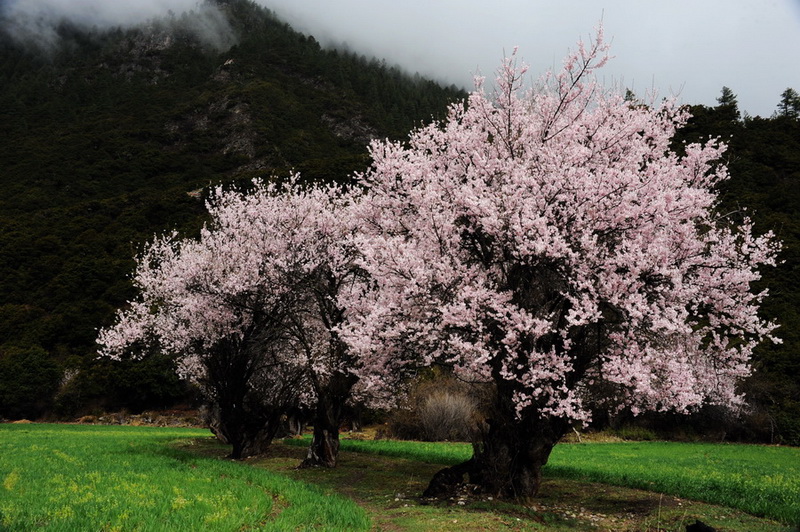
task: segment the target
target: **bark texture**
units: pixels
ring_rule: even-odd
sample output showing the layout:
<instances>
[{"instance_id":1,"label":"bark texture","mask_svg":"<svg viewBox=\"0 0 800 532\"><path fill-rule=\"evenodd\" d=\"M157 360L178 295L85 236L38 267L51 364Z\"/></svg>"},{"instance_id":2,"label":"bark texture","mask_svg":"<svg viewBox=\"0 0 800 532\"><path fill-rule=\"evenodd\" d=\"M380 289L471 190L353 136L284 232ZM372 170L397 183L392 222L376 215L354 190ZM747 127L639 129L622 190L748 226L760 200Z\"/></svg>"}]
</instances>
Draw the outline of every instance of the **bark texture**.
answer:
<instances>
[{"instance_id":1,"label":"bark texture","mask_svg":"<svg viewBox=\"0 0 800 532\"><path fill-rule=\"evenodd\" d=\"M353 375L337 372L331 376L327 383L317 387L317 400L312 441L308 449L307 456L301 463L299 467L336 467L339 450L339 431L345 410L345 403L356 380Z\"/></svg>"},{"instance_id":2,"label":"bark texture","mask_svg":"<svg viewBox=\"0 0 800 532\"><path fill-rule=\"evenodd\" d=\"M488 429L483 435L481 440L475 447L473 457L462 463L442 470L436 473L423 494L424 497L445 497L453 493L467 476L469 483L477 485L483 493L505 498L518 498L533 497L538 493L541 483L541 471L546 464L554 446L569 428L569 424L560 419L549 419L527 420L523 419L511 424L488 421Z\"/></svg>"},{"instance_id":3,"label":"bark texture","mask_svg":"<svg viewBox=\"0 0 800 532\"><path fill-rule=\"evenodd\" d=\"M281 373L282 379L269 379L269 371L277 365L271 365L272 361L261 353L262 342L254 333L249 341L236 341L219 342L215 350L209 354L205 362L207 370L204 384L211 393L213 411L218 419L210 427L219 438L233 446L229 457L237 460L264 453L282 426L282 417L296 402L296 387L300 377L300 371Z\"/></svg>"}]
</instances>

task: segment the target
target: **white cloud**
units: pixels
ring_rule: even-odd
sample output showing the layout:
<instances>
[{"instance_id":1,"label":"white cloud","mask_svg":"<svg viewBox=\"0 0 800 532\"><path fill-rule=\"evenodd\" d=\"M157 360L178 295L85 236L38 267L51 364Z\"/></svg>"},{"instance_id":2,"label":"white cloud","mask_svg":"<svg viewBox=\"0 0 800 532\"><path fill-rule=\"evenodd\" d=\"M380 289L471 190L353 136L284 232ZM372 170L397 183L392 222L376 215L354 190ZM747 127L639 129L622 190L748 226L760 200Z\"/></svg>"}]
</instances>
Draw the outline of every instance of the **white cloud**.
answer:
<instances>
[{"instance_id":1,"label":"white cloud","mask_svg":"<svg viewBox=\"0 0 800 532\"><path fill-rule=\"evenodd\" d=\"M81 27L90 28L130 27L142 24L154 19L191 12L199 15L188 23L192 25L191 29L207 42L217 47L228 40L231 30L220 11L213 5L195 0L7 0L4 4L0 4L0 15L9 31L20 40L33 42L41 46L55 46L60 42L55 28L61 21L68 21Z\"/></svg>"},{"instance_id":2,"label":"white cloud","mask_svg":"<svg viewBox=\"0 0 800 532\"><path fill-rule=\"evenodd\" d=\"M673 0L657 2L646 0L572 0L561 2L549 0L394 0L259 0L298 28L316 35L323 42L346 42L365 53L372 53L413 71L468 87L476 67L489 76L506 53L518 45L521 54L538 74L557 65L579 37L588 38L601 18L615 58L604 71L604 75L640 93L655 88L663 96L678 93L683 102L715 105L723 84L737 93L741 109L769 117L786 87L800 88L800 68L796 68L794 55L800 48L800 3L796 0L702 0Z\"/></svg>"}]
</instances>

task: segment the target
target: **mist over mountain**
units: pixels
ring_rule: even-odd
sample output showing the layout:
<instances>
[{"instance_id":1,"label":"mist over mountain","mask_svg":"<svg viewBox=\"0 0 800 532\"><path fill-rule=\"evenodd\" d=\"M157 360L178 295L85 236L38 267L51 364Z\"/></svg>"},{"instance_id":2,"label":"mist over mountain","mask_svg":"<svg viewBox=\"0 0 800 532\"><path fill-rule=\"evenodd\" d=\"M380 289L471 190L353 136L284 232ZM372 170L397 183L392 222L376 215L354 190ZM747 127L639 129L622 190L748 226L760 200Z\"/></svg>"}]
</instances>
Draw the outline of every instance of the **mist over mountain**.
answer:
<instances>
[{"instance_id":1,"label":"mist over mountain","mask_svg":"<svg viewBox=\"0 0 800 532\"><path fill-rule=\"evenodd\" d=\"M69 0L9 0L0 7L0 29L19 43L52 52L59 47L70 44L65 42L64 27L89 32L103 32L118 28L122 29L156 27L170 31L188 32L197 37L199 41L218 50L226 50L236 42L236 37L228 19L217 2L209 0L202 2L195 0L147 0L132 2L112 2L101 0L89 0L77 3Z\"/></svg>"},{"instance_id":2,"label":"mist over mountain","mask_svg":"<svg viewBox=\"0 0 800 532\"><path fill-rule=\"evenodd\" d=\"M504 55L519 46L519 57L530 64L532 77L556 66L579 38L591 38L598 23L602 25L615 57L601 73L605 84L627 88L640 95L652 90L661 97L676 96L682 103L713 105L722 85L737 92L742 112L768 117L775 111L775 101L786 87L800 87L800 70L786 67L783 51L800 48L800 4L795 0L775 0L768 2L743 2L676 0L643 4L638 0L607 0L601 4L588 0L575 0L570 2L463 0L455 2L346 0L256 0L298 30L314 37L325 47L339 48L378 58L443 83L471 89L475 73L491 77ZM216 7L224 5L225 0L4 0L0 11L15 33L48 47L59 40L52 28L64 23L85 28L127 28L173 14L176 18L189 11L208 10L212 19Z\"/></svg>"}]
</instances>

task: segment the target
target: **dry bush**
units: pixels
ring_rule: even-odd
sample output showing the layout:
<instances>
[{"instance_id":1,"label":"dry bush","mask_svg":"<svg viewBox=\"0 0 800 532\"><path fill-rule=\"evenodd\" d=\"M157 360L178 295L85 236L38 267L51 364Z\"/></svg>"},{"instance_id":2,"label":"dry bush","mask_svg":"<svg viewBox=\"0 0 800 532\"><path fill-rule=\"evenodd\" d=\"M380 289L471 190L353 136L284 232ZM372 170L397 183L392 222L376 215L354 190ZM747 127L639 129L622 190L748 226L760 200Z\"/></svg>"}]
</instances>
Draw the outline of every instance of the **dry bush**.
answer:
<instances>
[{"instance_id":1,"label":"dry bush","mask_svg":"<svg viewBox=\"0 0 800 532\"><path fill-rule=\"evenodd\" d=\"M426 398L417 412L417 416L426 440L435 441L447 440L452 441L467 441L471 440L476 422L476 413L478 404L475 398L463 393L454 393L446 390L433 393Z\"/></svg>"},{"instance_id":2,"label":"dry bush","mask_svg":"<svg viewBox=\"0 0 800 532\"><path fill-rule=\"evenodd\" d=\"M435 372L419 379L408 395L405 406L392 412L381 436L390 438L435 441L471 441L475 433L477 425L483 419L482 408L488 391L485 386L466 383L443 372Z\"/></svg>"}]
</instances>

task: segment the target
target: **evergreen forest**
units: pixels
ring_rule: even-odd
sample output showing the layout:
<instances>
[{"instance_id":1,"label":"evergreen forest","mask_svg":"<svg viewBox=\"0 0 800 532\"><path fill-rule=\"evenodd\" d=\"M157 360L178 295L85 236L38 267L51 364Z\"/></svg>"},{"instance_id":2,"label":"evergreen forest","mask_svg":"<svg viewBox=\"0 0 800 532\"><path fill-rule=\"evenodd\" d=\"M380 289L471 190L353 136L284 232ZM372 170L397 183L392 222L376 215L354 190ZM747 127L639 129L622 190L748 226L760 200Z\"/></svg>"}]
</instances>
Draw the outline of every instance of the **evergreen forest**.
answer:
<instances>
[{"instance_id":1,"label":"evergreen forest","mask_svg":"<svg viewBox=\"0 0 800 532\"><path fill-rule=\"evenodd\" d=\"M268 10L248 0L217 1L226 23L210 38L197 32L207 14L203 10L152 21L141 27L104 31L60 24L56 46L45 46L11 37L0 19L0 373L0 419L39 418L69 419L92 412L165 408L190 399L192 390L175 376L171 361L154 352L142 361L97 360L95 342L98 328L112 324L115 311L136 294L130 280L136 255L153 235L172 231L191 236L203 225L207 192L218 183L246 187L254 177L284 178L294 171L311 181L342 182L369 165L367 145L372 138L403 139L412 127L444 116L447 106L467 95L457 87L445 87L377 60L342 49L322 48L315 38L298 33ZM761 345L754 362L755 372L743 385L752 409L739 421L709 409L692 418L658 415L649 422L679 427L724 426L728 438L800 445L800 146L800 98L792 88L776 96L776 113L766 118L741 115L732 89L723 88L716 107L692 106L693 118L674 140L677 151L683 142L720 136L729 146L725 161L732 176L721 191L720 215L753 218L759 231L773 231L784 243L779 267L764 271L763 285L771 294L761 311L779 322L780 345Z\"/></svg>"}]
</instances>

